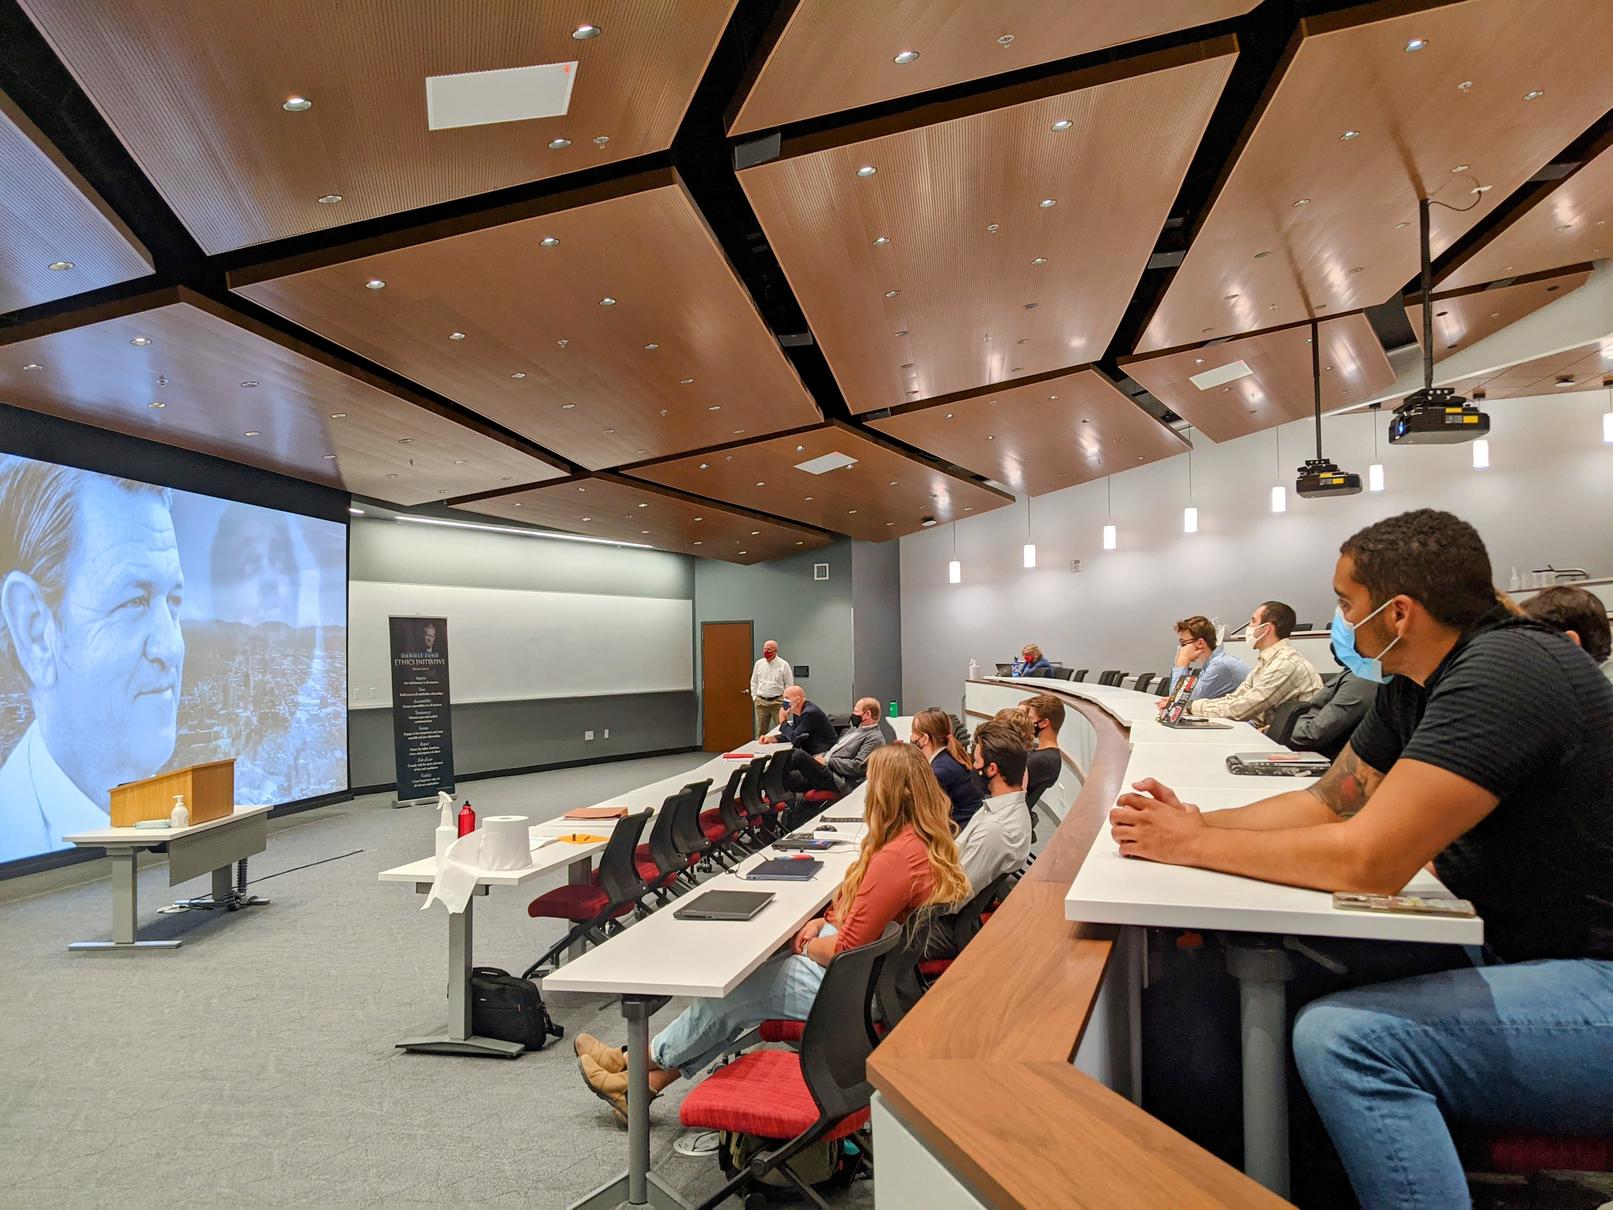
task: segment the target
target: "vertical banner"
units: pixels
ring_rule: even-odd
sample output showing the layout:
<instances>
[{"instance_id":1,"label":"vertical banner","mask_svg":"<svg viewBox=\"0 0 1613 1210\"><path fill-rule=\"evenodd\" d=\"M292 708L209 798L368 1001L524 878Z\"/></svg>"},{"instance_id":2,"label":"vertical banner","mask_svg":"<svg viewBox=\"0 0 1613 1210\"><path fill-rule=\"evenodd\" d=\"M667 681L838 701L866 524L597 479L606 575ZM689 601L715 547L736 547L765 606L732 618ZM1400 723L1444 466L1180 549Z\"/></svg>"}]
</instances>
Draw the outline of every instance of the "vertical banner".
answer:
<instances>
[{"instance_id":1,"label":"vertical banner","mask_svg":"<svg viewBox=\"0 0 1613 1210\"><path fill-rule=\"evenodd\" d=\"M434 797L439 790L454 790L454 770L450 708L447 623L445 618L395 617L389 618L392 665L392 689L397 797L400 802Z\"/></svg>"}]
</instances>

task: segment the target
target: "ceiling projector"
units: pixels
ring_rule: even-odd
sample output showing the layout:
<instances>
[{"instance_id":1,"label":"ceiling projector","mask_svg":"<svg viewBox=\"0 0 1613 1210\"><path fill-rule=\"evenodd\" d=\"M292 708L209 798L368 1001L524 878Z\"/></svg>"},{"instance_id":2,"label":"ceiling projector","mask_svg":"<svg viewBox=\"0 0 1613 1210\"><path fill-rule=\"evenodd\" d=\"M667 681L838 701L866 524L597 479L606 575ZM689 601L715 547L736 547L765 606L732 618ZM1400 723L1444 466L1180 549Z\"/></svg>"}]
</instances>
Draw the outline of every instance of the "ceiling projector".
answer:
<instances>
[{"instance_id":1,"label":"ceiling projector","mask_svg":"<svg viewBox=\"0 0 1613 1210\"><path fill-rule=\"evenodd\" d=\"M1315 498L1359 494L1362 490L1362 477L1356 473L1342 471L1331 459L1321 457L1307 460L1299 470L1296 486L1297 494L1303 498Z\"/></svg>"},{"instance_id":2,"label":"ceiling projector","mask_svg":"<svg viewBox=\"0 0 1613 1210\"><path fill-rule=\"evenodd\" d=\"M1448 387L1426 387L1410 394L1396 411L1389 425L1388 438L1390 444L1450 444L1473 440L1487 435L1490 430L1490 417Z\"/></svg>"}]
</instances>

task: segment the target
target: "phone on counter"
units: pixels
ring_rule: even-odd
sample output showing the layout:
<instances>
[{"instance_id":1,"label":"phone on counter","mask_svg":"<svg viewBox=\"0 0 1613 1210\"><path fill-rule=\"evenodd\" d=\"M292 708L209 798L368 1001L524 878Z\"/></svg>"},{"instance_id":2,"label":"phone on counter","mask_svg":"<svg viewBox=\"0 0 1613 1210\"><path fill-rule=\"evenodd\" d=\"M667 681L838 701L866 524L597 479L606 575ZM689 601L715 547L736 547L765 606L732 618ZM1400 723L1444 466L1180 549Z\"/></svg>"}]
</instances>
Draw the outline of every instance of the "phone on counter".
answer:
<instances>
[{"instance_id":1,"label":"phone on counter","mask_svg":"<svg viewBox=\"0 0 1613 1210\"><path fill-rule=\"evenodd\" d=\"M1344 910L1466 918L1476 917L1474 905L1465 899L1414 895L1385 895L1335 892L1331 897L1334 908Z\"/></svg>"}]
</instances>

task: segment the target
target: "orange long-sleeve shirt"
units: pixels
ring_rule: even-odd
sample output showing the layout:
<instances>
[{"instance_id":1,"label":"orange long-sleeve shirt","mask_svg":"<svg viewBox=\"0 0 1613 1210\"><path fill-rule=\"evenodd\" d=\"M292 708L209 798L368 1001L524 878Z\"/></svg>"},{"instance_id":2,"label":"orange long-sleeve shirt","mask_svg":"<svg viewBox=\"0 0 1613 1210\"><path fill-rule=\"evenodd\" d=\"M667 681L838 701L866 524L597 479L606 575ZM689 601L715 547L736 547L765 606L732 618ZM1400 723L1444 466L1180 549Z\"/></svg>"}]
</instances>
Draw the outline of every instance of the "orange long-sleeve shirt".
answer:
<instances>
[{"instance_id":1,"label":"orange long-sleeve shirt","mask_svg":"<svg viewBox=\"0 0 1613 1210\"><path fill-rule=\"evenodd\" d=\"M872 856L860 886L844 920L837 919L832 907L827 918L837 929L835 953L877 940L891 921L904 921L911 911L927 902L934 889L935 881L923 840L910 827L905 829Z\"/></svg>"}]
</instances>

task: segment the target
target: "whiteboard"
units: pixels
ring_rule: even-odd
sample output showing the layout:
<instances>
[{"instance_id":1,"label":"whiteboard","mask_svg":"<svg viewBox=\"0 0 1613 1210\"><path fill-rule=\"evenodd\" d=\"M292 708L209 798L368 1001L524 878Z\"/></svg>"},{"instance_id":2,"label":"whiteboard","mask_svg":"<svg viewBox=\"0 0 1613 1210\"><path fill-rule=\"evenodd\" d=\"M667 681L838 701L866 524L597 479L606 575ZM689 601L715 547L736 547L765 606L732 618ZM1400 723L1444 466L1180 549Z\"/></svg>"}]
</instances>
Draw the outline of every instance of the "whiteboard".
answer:
<instances>
[{"instance_id":1,"label":"whiteboard","mask_svg":"<svg viewBox=\"0 0 1613 1210\"><path fill-rule=\"evenodd\" d=\"M356 709L391 706L389 616L436 616L448 619L451 699L455 704L693 690L693 614L690 600L353 580L349 598L351 706Z\"/></svg>"}]
</instances>

